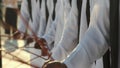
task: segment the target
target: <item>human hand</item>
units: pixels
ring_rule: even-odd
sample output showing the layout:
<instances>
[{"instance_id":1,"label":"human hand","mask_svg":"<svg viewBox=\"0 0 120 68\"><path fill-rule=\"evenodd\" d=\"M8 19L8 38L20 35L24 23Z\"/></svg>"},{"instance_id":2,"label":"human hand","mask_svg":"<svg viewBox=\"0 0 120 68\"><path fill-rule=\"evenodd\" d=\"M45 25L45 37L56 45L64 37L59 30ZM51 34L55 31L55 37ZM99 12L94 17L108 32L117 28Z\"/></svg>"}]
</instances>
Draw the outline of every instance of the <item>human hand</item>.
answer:
<instances>
[{"instance_id":1,"label":"human hand","mask_svg":"<svg viewBox=\"0 0 120 68\"><path fill-rule=\"evenodd\" d=\"M16 39L24 39L25 37L26 36L22 33L18 31L17 31L13 34L13 38Z\"/></svg>"},{"instance_id":2,"label":"human hand","mask_svg":"<svg viewBox=\"0 0 120 68\"><path fill-rule=\"evenodd\" d=\"M39 49L41 49L40 45L47 46L47 43L45 39L41 38L35 43L35 44L34 48ZM40 42L40 43L39 44L39 42Z\"/></svg>"},{"instance_id":3,"label":"human hand","mask_svg":"<svg viewBox=\"0 0 120 68\"><path fill-rule=\"evenodd\" d=\"M42 53L40 54L43 56L48 56L48 48L46 40L44 38L40 38L40 39L36 41L34 48L39 49L41 49Z\"/></svg>"},{"instance_id":4,"label":"human hand","mask_svg":"<svg viewBox=\"0 0 120 68\"><path fill-rule=\"evenodd\" d=\"M34 40L35 39L31 36L27 36L25 39L26 41L26 45L27 45L33 42Z\"/></svg>"}]
</instances>

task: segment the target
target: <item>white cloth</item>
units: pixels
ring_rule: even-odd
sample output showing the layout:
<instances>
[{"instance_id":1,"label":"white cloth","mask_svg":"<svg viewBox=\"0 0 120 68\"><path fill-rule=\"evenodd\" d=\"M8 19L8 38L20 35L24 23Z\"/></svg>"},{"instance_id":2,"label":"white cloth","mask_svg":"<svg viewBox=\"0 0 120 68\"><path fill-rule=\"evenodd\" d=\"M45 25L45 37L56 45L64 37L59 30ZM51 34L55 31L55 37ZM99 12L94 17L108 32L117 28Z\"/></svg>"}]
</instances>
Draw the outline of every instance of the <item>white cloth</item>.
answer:
<instances>
[{"instance_id":1,"label":"white cloth","mask_svg":"<svg viewBox=\"0 0 120 68\"><path fill-rule=\"evenodd\" d=\"M31 20L30 15L28 9L28 5L27 0L23 0L21 6L21 14L24 19L25 19L25 21L21 18L20 19L18 25L18 30L22 32L26 32L28 29L25 24L25 22L26 21L27 22L26 25L27 23L36 35L37 35L38 29L38 24L40 23L33 22L34 20L34 16L35 18L34 13L36 9L37 4L36 0L31 0L31 3L32 7L31 5L32 9L31 12L32 10L32 17L33 21ZM31 31L28 31L28 34L32 35Z\"/></svg>"},{"instance_id":2,"label":"white cloth","mask_svg":"<svg viewBox=\"0 0 120 68\"><path fill-rule=\"evenodd\" d=\"M55 8L53 1L54 0L47 0L47 4L49 15L46 28L45 33L48 33L52 23L53 23L53 18L52 20L53 12L53 11Z\"/></svg>"},{"instance_id":3,"label":"white cloth","mask_svg":"<svg viewBox=\"0 0 120 68\"><path fill-rule=\"evenodd\" d=\"M49 16L47 22L45 33L46 35L48 33L50 28L51 28L53 21L54 23L53 14L55 14L55 9L56 3L54 3L54 0L47 0L47 5ZM54 43L50 43L52 44L49 44L49 49L52 49L52 47ZM57 0L56 1L57 3ZM54 18L55 18L55 17L54 16Z\"/></svg>"},{"instance_id":4,"label":"white cloth","mask_svg":"<svg viewBox=\"0 0 120 68\"><path fill-rule=\"evenodd\" d=\"M103 56L104 54L107 50L109 46L108 47L109 43L108 45L109 35L109 24L110 26L109 19L109 0L90 0L90 3L94 4L92 5L94 6L90 7L91 10L90 23L89 27L85 33L82 37L80 37L81 39L79 43L73 52L64 62L67 66L69 68L91 68L92 65L94 61ZM83 0L84 3L85 0Z\"/></svg>"},{"instance_id":5,"label":"white cloth","mask_svg":"<svg viewBox=\"0 0 120 68\"><path fill-rule=\"evenodd\" d=\"M80 43L80 39L81 41L84 36L89 26L88 25L87 21L86 17L87 19L86 14L86 9L87 5L86 7L87 1L88 0L84 0L82 6L82 10L81 13L82 11L81 16L80 31L79 40ZM96 63L93 64L92 68L99 68L100 65L100 68L103 68L102 58L98 60L97 59ZM94 7L94 5L96 1L97 0L92 0L88 1L90 2L90 15L93 9L92 7Z\"/></svg>"},{"instance_id":6,"label":"white cloth","mask_svg":"<svg viewBox=\"0 0 120 68\"><path fill-rule=\"evenodd\" d=\"M66 58L70 53L76 46L78 42L78 21L77 23L78 18L77 7L76 9L77 5L77 1L76 3L77 0L72 0L72 8L68 19L67 20L67 24L66 22L64 30L62 36L62 37L56 48L54 48L52 52L52 56L55 60L59 60L60 61ZM87 23L85 23L86 21L86 15L83 15L87 13L85 13L86 7L86 1L84 1L84 8L82 8L82 21L84 21L84 23L80 24L82 25L83 24L82 28L83 28L84 25L84 27L86 30L84 31L86 31L88 26L87 27ZM103 59L98 59L96 64L93 64L93 68L99 68L97 67L103 68L102 65L103 67L102 60ZM81 29L82 30L83 30L85 29Z\"/></svg>"},{"instance_id":7,"label":"white cloth","mask_svg":"<svg viewBox=\"0 0 120 68\"><path fill-rule=\"evenodd\" d=\"M37 8L35 14L36 12L36 14L34 18L36 19L33 21L37 21L35 22L40 24L37 25L39 25L39 29L36 30L38 30L37 35L39 37L43 36L44 35L47 23L46 22L46 9L45 0L42 0L41 5L41 9L39 4L38 3Z\"/></svg>"},{"instance_id":8,"label":"white cloth","mask_svg":"<svg viewBox=\"0 0 120 68\"><path fill-rule=\"evenodd\" d=\"M77 0L72 0L72 5L69 16L68 17L66 21L66 22L62 36L60 41L56 47L57 48L54 48L52 52L52 57L56 60L60 60L58 61L65 59L70 52L75 48L78 43L78 13L77 4Z\"/></svg>"},{"instance_id":9,"label":"white cloth","mask_svg":"<svg viewBox=\"0 0 120 68\"><path fill-rule=\"evenodd\" d=\"M47 42L49 47L49 43L50 44L54 42L54 47L57 45L61 38L61 37L63 30L66 18L67 18L70 8L65 8L66 3L70 3L66 0L57 0L56 9L55 7L56 16L54 21L51 26L51 28L50 28L48 33L43 36L43 39L44 37Z\"/></svg>"}]
</instances>

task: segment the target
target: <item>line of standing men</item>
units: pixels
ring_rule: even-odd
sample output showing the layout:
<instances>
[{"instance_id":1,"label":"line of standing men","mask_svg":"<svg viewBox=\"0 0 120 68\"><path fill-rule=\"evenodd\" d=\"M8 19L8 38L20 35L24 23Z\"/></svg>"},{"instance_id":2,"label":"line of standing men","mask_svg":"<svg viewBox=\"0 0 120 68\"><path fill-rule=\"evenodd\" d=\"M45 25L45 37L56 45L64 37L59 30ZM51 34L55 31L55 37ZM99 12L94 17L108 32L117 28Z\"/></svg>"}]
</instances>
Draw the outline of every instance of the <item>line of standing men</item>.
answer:
<instances>
[{"instance_id":1,"label":"line of standing men","mask_svg":"<svg viewBox=\"0 0 120 68\"><path fill-rule=\"evenodd\" d=\"M101 58L109 48L109 31L110 31L110 22L109 22L109 6L110 6L110 3L109 0L82 0L82 1L78 1L78 0L58 0L56 1L56 5L53 6L52 4L52 8L53 8L53 10L51 10L52 12L50 12L49 5L47 6L48 8L47 9L49 9L49 17L48 17L48 20L46 20L47 18L45 17L46 16L46 8L45 6L47 5L45 4L46 2L45 2L46 0L42 0L40 9L39 9L40 11L38 11L38 9L35 9L37 7L35 6L35 2L31 2L31 5L33 5L32 3L34 3L34 7L32 6L32 18L30 18L30 15L28 10L28 7L25 7L27 3L27 0L24 0L23 3L25 6L23 8L21 8L21 12L24 18L25 18L26 20L31 21L29 23L32 29L36 33L37 36L41 38L39 40L41 42L45 43L44 46L48 46L49 49L51 49L51 52L52 52L52 57L53 59L61 61L61 60L64 60L63 63L59 63L59 62L53 62L48 64L48 65L45 65L45 68L55 68L55 66L60 66L61 68L65 68L67 66L68 68L91 68L91 67L94 67L93 64L95 64L95 68L97 68L100 67L101 68L101 65L97 67L97 65L96 64L101 64L97 62L96 60L99 58ZM87 21L87 13L86 13L86 10L87 10L87 3L89 3L89 7L90 20L89 21ZM20 22L20 24L22 24L22 28L19 29L20 31L21 29L23 30L22 32L25 32L25 29L27 28L25 27L24 23L22 23ZM54 10L55 9L55 17L53 21L52 16L50 16L50 13L52 13ZM47 0L47 3L51 3L52 1L49 1ZM81 3L81 6L78 6L78 4L80 4L79 2L83 2ZM40 24L44 24L45 26L40 27L41 25ZM49 26L47 31L45 30L47 26ZM36 42L35 46L38 46L39 47L36 41ZM79 7L81 7L81 10L78 10ZM31 1L36 1L36 0L31 0ZM51 22L51 24L48 23L48 22ZM79 18L79 14L80 14L80 18ZM89 22L89 26L88 26L88 22ZM43 33L41 31L43 29ZM37 17L37 15L40 15ZM23 28L23 26L26 28ZM31 35L33 34L30 33ZM26 1L25 3L24 1ZM44 7L42 8L42 6ZM81 11L81 13L79 13ZM25 15L26 17L24 17ZM67 56L69 56L68 58ZM65 61L64 59L66 59ZM23 14L26 13L26 14ZM36 14L39 13L39 14ZM96 63L95 62L96 61Z\"/></svg>"}]
</instances>

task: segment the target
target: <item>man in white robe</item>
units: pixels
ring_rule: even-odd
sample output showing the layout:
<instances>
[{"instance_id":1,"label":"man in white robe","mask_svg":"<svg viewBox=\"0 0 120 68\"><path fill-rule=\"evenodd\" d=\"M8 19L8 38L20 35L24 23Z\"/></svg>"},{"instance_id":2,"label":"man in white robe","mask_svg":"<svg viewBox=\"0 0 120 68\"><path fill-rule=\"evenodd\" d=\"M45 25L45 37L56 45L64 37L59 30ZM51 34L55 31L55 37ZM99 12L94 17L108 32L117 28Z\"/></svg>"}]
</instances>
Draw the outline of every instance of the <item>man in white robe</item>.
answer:
<instances>
[{"instance_id":1,"label":"man in white robe","mask_svg":"<svg viewBox=\"0 0 120 68\"><path fill-rule=\"evenodd\" d=\"M68 58L63 61L63 63L66 65L60 64L61 65L63 66L60 68L65 68L65 65L68 67L69 68L91 68L94 62L98 59L103 56L106 51L108 50L109 46L109 23L110 25L109 20L109 0L90 0L90 3L93 5L90 7L91 13L90 20L90 24L87 30L84 34L85 35L81 37L80 35L80 39L81 38L79 43L75 49L73 51L68 57ZM55 62L49 64L48 65L46 68L51 68L48 66L51 66L52 64L53 68L54 68Z\"/></svg>"}]
</instances>

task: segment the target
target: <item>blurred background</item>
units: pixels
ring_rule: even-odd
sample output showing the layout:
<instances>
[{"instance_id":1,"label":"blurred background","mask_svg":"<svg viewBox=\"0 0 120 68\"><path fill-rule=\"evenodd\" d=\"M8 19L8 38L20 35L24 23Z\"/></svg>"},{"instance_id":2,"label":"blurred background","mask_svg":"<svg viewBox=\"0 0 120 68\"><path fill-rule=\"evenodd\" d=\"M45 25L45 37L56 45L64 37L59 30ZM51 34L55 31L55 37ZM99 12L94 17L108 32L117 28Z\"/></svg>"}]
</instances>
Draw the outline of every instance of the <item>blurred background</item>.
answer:
<instances>
[{"instance_id":1,"label":"blurred background","mask_svg":"<svg viewBox=\"0 0 120 68\"><path fill-rule=\"evenodd\" d=\"M3 0L0 0L0 36L1 34L0 39L0 68L30 68L30 66L18 60L23 60L29 63L28 61L29 61L30 54L25 51L21 49L17 49L16 51L9 53L9 50L12 50L13 49L13 45L12 44L8 44L7 47L8 49L9 47L8 52L5 47L6 43L7 40L9 43L16 43L14 44L20 46L18 47L23 47L24 43L25 44L23 40L19 40L10 42L8 40L9 37L8 36L5 32L5 28L3 28L7 26L3 24L5 23L2 21L5 21L5 13L6 11L5 0L1 1ZM18 8L20 9L22 0L18 0L17 3ZM11 29L10 36L12 35L12 31Z\"/></svg>"}]
</instances>

